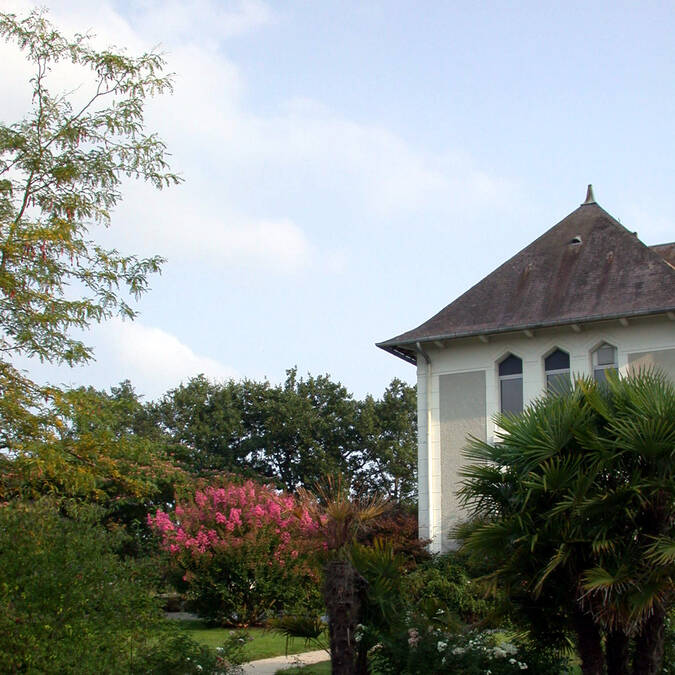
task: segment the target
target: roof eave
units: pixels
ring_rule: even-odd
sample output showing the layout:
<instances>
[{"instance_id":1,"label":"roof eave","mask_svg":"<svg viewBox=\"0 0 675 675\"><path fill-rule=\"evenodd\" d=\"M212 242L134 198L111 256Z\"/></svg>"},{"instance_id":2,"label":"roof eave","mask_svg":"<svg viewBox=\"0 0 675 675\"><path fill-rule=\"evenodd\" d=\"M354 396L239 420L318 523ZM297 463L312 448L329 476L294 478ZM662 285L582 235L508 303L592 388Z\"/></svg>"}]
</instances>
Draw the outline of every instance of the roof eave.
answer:
<instances>
[{"instance_id":1,"label":"roof eave","mask_svg":"<svg viewBox=\"0 0 675 675\"><path fill-rule=\"evenodd\" d=\"M417 342L424 343L469 337L477 337L519 332L559 326L566 326L596 322L659 315L675 312L675 306L670 307L618 313L609 315L595 315L576 317L569 319L519 325L493 329L438 334L424 337L415 337L404 340L395 339L377 343L377 346L401 358L405 358L397 353L397 349L404 349L409 346L414 346ZM412 363L416 363L416 360L405 359Z\"/></svg>"}]
</instances>

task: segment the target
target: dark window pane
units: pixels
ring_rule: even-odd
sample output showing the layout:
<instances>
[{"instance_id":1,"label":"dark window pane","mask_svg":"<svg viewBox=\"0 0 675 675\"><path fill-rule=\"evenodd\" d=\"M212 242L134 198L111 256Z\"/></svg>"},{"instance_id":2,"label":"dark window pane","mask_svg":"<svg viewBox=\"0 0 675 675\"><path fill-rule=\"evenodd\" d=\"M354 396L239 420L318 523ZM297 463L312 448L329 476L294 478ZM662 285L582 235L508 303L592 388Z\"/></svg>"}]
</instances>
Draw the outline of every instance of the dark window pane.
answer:
<instances>
[{"instance_id":1,"label":"dark window pane","mask_svg":"<svg viewBox=\"0 0 675 675\"><path fill-rule=\"evenodd\" d=\"M570 367L570 359L569 354L559 349L557 349L545 359L545 371L569 369Z\"/></svg>"},{"instance_id":2,"label":"dark window pane","mask_svg":"<svg viewBox=\"0 0 675 675\"><path fill-rule=\"evenodd\" d=\"M510 355L499 364L499 376L522 374L522 360L514 355Z\"/></svg>"},{"instance_id":3,"label":"dark window pane","mask_svg":"<svg viewBox=\"0 0 675 675\"><path fill-rule=\"evenodd\" d=\"M501 397L501 411L504 413L520 413L523 409L523 382L522 378L516 378L512 379L504 379L500 381Z\"/></svg>"},{"instance_id":4,"label":"dark window pane","mask_svg":"<svg viewBox=\"0 0 675 675\"><path fill-rule=\"evenodd\" d=\"M571 389L571 382L569 372L565 373L559 373L547 375L547 387L549 392L553 394L559 394L567 392Z\"/></svg>"},{"instance_id":5,"label":"dark window pane","mask_svg":"<svg viewBox=\"0 0 675 675\"><path fill-rule=\"evenodd\" d=\"M615 365L616 361L615 354L616 350L612 345L604 344L596 351L597 365Z\"/></svg>"}]
</instances>

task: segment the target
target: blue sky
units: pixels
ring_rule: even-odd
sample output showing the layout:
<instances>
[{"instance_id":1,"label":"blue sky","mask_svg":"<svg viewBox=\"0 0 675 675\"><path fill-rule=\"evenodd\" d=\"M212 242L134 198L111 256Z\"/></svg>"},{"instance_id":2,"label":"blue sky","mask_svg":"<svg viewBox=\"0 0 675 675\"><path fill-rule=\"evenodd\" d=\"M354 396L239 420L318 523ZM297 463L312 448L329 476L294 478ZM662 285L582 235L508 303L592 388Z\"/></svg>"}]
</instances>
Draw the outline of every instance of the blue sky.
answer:
<instances>
[{"instance_id":1,"label":"blue sky","mask_svg":"<svg viewBox=\"0 0 675 675\"><path fill-rule=\"evenodd\" d=\"M675 175L674 11L668 3L300 1L264 2L260 0L99 2L60 0L49 4L53 20L68 31L92 29L103 46L113 42L138 52L160 44L176 77L175 95L151 102L146 119L168 141L173 166L186 180L180 187L156 194L143 184L129 185L110 229L99 237L125 251L165 254L169 262L138 306L136 324L114 322L92 329L85 339L96 347L97 362L71 371L23 362L37 379L105 387L127 377L149 398L201 371L213 378L240 377L283 379L285 369L296 364L301 372L328 373L358 395L379 394L394 376L414 382L414 368L375 348L374 343L417 326L579 205L591 181L599 203L648 244L675 240ZM6 116L21 112L26 74L19 59L2 46ZM30 3L0 0L1 8L22 12Z\"/></svg>"}]
</instances>

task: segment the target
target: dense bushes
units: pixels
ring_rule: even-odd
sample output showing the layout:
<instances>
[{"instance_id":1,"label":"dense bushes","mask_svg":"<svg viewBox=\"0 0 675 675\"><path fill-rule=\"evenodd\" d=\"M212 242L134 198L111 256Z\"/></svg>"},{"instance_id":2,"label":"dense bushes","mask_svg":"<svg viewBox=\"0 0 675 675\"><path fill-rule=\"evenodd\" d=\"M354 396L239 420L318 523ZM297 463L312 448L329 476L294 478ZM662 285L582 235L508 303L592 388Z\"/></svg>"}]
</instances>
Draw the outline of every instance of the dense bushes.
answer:
<instances>
[{"instance_id":1,"label":"dense bushes","mask_svg":"<svg viewBox=\"0 0 675 675\"><path fill-rule=\"evenodd\" d=\"M495 631L446 632L440 629L434 629L425 624L418 627L414 625L397 633L383 636L383 640L371 650L371 664L374 671L382 674L415 675L422 673L461 673L465 675L507 675L526 671L530 675L552 675L565 672L567 660L548 649L545 645L533 644L523 640L509 639Z\"/></svg>"},{"instance_id":2,"label":"dense bushes","mask_svg":"<svg viewBox=\"0 0 675 675\"><path fill-rule=\"evenodd\" d=\"M446 615L446 620L455 619L463 624L472 625L478 624L487 625L498 610L497 602L487 599L485 585L476 579L480 574L476 568L471 566L466 556L459 553L453 553L436 557L407 576L405 580L406 592L413 606L431 615L440 611Z\"/></svg>"},{"instance_id":3,"label":"dense bushes","mask_svg":"<svg viewBox=\"0 0 675 675\"><path fill-rule=\"evenodd\" d=\"M495 628L498 617L503 619L501 601L485 599L485 586L475 577L483 571L471 566L465 555L454 553L438 556L406 573L404 559L385 543L376 541L372 548L354 547L351 558L359 574L367 581L357 637L359 654L368 654L370 672L410 675L421 673L448 673L505 675L523 670L540 675L563 672L567 659L547 645L527 639L527 626L501 633Z\"/></svg>"},{"instance_id":4,"label":"dense bushes","mask_svg":"<svg viewBox=\"0 0 675 675\"><path fill-rule=\"evenodd\" d=\"M0 672L55 673L189 673L194 664L200 664L206 672L225 669L218 664L216 654L197 645L164 621L136 563L132 561L123 562L114 553L115 537L97 524L90 508L56 507L51 501L43 500L36 503L13 502L0 508L0 660Z\"/></svg>"}]
</instances>

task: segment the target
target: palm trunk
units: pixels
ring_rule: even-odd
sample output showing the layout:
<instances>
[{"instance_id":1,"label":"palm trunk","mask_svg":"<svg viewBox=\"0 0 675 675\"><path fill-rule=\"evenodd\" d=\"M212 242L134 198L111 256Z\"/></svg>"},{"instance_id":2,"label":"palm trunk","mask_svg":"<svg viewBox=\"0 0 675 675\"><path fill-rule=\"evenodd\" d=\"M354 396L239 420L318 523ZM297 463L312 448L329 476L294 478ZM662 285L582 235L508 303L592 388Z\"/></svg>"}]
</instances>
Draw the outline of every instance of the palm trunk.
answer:
<instances>
[{"instance_id":1,"label":"palm trunk","mask_svg":"<svg viewBox=\"0 0 675 675\"><path fill-rule=\"evenodd\" d=\"M633 675L657 675L661 670L664 653L665 621L665 612L662 606L656 605L652 614L646 622L636 640L633 663Z\"/></svg>"},{"instance_id":2,"label":"palm trunk","mask_svg":"<svg viewBox=\"0 0 675 675\"><path fill-rule=\"evenodd\" d=\"M605 650L606 654L607 671L608 675L629 675L630 671L630 661L629 638L622 630L616 630L611 632L607 633Z\"/></svg>"},{"instance_id":3,"label":"palm trunk","mask_svg":"<svg viewBox=\"0 0 675 675\"><path fill-rule=\"evenodd\" d=\"M332 675L356 675L356 646L354 635L358 622L360 607L360 597L363 584L363 580L353 567L346 561L335 560L328 563L326 567L326 576L324 586L324 598L328 612Z\"/></svg>"},{"instance_id":4,"label":"palm trunk","mask_svg":"<svg viewBox=\"0 0 675 675\"><path fill-rule=\"evenodd\" d=\"M602 648L601 636L598 627L593 620L590 614L577 610L574 619L574 626L577 637L577 649L581 662L582 675L603 675L604 671L605 660Z\"/></svg>"}]
</instances>

